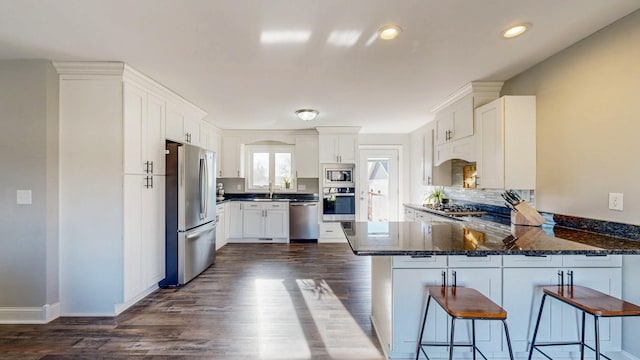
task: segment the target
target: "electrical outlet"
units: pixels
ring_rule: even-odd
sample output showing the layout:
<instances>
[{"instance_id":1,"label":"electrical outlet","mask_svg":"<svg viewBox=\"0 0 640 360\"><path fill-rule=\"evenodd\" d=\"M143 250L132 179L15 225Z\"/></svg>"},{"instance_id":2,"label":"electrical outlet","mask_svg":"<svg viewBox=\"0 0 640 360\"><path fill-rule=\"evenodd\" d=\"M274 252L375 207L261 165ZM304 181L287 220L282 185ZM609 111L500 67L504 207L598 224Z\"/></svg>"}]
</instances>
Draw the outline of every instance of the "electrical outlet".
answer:
<instances>
[{"instance_id":1,"label":"electrical outlet","mask_svg":"<svg viewBox=\"0 0 640 360\"><path fill-rule=\"evenodd\" d=\"M623 211L623 194L621 193L609 193L609 208L610 210Z\"/></svg>"},{"instance_id":2,"label":"electrical outlet","mask_svg":"<svg viewBox=\"0 0 640 360\"><path fill-rule=\"evenodd\" d=\"M31 205L32 203L32 191L30 190L17 190L16 195L16 204L21 205Z\"/></svg>"},{"instance_id":3,"label":"electrical outlet","mask_svg":"<svg viewBox=\"0 0 640 360\"><path fill-rule=\"evenodd\" d=\"M298 186L298 190L301 191L307 190L306 189L306 185L302 184L299 184Z\"/></svg>"},{"instance_id":4,"label":"electrical outlet","mask_svg":"<svg viewBox=\"0 0 640 360\"><path fill-rule=\"evenodd\" d=\"M239 184L236 185L236 190L241 190L241 185Z\"/></svg>"}]
</instances>

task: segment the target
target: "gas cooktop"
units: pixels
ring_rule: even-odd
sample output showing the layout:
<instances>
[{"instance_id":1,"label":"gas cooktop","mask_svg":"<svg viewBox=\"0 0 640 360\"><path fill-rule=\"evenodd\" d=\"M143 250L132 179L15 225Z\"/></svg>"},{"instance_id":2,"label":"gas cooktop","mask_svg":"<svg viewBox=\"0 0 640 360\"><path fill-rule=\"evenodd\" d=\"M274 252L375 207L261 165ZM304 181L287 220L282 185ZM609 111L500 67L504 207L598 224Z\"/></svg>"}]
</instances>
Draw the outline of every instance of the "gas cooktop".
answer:
<instances>
[{"instance_id":1,"label":"gas cooktop","mask_svg":"<svg viewBox=\"0 0 640 360\"><path fill-rule=\"evenodd\" d=\"M480 216L486 214L486 212L477 207L469 205L451 204L444 204L436 205L428 204L424 207L430 211L437 214L449 216Z\"/></svg>"}]
</instances>

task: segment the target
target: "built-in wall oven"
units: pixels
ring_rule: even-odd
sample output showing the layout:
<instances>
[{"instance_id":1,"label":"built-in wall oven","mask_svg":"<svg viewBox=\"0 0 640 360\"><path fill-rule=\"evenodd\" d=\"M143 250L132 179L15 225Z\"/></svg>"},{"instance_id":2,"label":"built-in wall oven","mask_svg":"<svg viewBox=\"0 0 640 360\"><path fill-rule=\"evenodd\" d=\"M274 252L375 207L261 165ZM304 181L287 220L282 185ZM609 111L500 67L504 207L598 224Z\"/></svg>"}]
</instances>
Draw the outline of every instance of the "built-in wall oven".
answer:
<instances>
[{"instance_id":1,"label":"built-in wall oven","mask_svg":"<svg viewBox=\"0 0 640 360\"><path fill-rule=\"evenodd\" d=\"M323 178L322 182L322 186L326 188L334 188L338 187L345 188L355 188L354 168L354 164L323 164L322 169L323 169L322 174Z\"/></svg>"},{"instance_id":2,"label":"built-in wall oven","mask_svg":"<svg viewBox=\"0 0 640 360\"><path fill-rule=\"evenodd\" d=\"M355 187L323 187L323 221L355 221L355 208L356 206Z\"/></svg>"}]
</instances>

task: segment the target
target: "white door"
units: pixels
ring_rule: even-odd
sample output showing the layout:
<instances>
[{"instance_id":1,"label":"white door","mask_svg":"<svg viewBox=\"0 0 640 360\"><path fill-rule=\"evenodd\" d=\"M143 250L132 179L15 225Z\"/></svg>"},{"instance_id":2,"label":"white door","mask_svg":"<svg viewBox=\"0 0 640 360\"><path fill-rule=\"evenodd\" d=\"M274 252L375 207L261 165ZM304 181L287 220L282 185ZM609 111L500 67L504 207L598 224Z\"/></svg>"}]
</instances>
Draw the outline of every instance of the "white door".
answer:
<instances>
[{"instance_id":1,"label":"white door","mask_svg":"<svg viewBox=\"0 0 640 360\"><path fill-rule=\"evenodd\" d=\"M397 221L399 218L398 200L399 196L399 153L398 149L361 149L360 152L358 184L359 198L359 209L357 211L359 221Z\"/></svg>"}]
</instances>

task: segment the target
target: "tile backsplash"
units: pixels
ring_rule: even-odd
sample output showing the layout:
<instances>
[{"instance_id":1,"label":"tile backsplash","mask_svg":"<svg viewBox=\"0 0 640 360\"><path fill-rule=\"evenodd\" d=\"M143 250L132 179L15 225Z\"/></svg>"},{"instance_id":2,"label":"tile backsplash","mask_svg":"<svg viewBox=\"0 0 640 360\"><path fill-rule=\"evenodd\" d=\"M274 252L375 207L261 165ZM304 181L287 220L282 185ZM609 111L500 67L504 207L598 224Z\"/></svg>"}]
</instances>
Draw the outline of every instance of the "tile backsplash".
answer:
<instances>
[{"instance_id":1,"label":"tile backsplash","mask_svg":"<svg viewBox=\"0 0 640 360\"><path fill-rule=\"evenodd\" d=\"M297 193L311 194L315 194L319 193L319 178L297 178L297 183L293 183L297 188ZM223 185L226 193L245 193L245 178L218 178L216 182L224 184ZM279 192L277 188L275 192Z\"/></svg>"}]
</instances>

